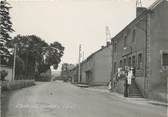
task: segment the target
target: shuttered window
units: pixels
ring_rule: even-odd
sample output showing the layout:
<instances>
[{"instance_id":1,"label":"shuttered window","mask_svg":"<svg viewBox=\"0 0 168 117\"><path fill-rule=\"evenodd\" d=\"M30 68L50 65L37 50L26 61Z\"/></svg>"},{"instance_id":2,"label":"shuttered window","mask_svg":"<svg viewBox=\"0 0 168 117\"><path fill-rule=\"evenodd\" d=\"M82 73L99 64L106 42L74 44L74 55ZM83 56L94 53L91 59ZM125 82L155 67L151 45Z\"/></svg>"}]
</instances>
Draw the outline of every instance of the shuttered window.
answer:
<instances>
[{"instance_id":1,"label":"shuttered window","mask_svg":"<svg viewBox=\"0 0 168 117\"><path fill-rule=\"evenodd\" d=\"M138 53L138 69L142 69L143 60L141 52L139 55Z\"/></svg>"},{"instance_id":2,"label":"shuttered window","mask_svg":"<svg viewBox=\"0 0 168 117\"><path fill-rule=\"evenodd\" d=\"M168 66L168 53L163 53L162 56L162 66Z\"/></svg>"}]
</instances>

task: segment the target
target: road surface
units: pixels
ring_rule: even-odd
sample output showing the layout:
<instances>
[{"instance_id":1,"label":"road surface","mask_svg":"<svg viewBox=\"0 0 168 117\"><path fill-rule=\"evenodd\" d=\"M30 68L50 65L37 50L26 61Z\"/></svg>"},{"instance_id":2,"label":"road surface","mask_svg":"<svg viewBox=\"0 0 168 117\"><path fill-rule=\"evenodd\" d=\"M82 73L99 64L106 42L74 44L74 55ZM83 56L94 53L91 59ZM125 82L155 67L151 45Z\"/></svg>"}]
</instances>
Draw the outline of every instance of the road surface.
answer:
<instances>
[{"instance_id":1,"label":"road surface","mask_svg":"<svg viewBox=\"0 0 168 117\"><path fill-rule=\"evenodd\" d=\"M114 96L109 93L96 91L85 88L80 88L68 83L64 83L60 81L55 81L57 82L39 83L35 86L16 91L11 97L9 103L8 108L7 117L166 117L166 108L161 106L156 106L148 104L138 104L132 103L125 101L121 98Z\"/></svg>"}]
</instances>

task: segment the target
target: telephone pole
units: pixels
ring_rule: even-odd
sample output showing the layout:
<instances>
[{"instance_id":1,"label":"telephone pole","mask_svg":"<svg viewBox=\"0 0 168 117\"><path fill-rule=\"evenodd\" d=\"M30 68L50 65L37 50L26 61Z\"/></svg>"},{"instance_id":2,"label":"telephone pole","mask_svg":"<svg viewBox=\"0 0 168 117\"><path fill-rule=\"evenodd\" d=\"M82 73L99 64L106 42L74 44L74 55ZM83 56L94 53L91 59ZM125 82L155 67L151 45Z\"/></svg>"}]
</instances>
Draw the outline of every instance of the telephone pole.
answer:
<instances>
[{"instance_id":1,"label":"telephone pole","mask_svg":"<svg viewBox=\"0 0 168 117\"><path fill-rule=\"evenodd\" d=\"M14 55L13 68L13 76L12 80L15 80L15 74L16 62L16 43L14 46Z\"/></svg>"},{"instance_id":2,"label":"telephone pole","mask_svg":"<svg viewBox=\"0 0 168 117\"><path fill-rule=\"evenodd\" d=\"M79 46L79 55L78 68L78 82L79 84L81 80L80 76L81 74L80 73L81 69L80 66L81 54L81 43Z\"/></svg>"}]
</instances>

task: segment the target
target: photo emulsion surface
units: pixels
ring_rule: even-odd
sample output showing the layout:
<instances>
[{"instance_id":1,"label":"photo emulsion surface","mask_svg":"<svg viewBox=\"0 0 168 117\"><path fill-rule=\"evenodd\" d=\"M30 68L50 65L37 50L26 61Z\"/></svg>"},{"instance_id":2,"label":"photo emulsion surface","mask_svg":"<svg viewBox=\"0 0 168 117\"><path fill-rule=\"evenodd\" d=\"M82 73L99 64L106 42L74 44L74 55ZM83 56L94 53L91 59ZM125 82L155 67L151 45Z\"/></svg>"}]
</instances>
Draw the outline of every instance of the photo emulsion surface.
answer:
<instances>
[{"instance_id":1,"label":"photo emulsion surface","mask_svg":"<svg viewBox=\"0 0 168 117\"><path fill-rule=\"evenodd\" d=\"M0 0L0 92L0 113L1 117L167 117L168 95L168 31L168 0Z\"/></svg>"}]
</instances>

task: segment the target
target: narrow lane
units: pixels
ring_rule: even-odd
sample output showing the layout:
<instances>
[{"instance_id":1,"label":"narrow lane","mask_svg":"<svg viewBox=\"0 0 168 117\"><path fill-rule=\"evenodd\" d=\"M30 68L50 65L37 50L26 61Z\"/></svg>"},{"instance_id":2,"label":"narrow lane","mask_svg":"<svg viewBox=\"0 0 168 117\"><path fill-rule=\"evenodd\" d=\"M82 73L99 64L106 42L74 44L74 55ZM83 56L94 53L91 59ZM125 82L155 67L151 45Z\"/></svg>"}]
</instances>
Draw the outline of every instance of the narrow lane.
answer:
<instances>
[{"instance_id":1,"label":"narrow lane","mask_svg":"<svg viewBox=\"0 0 168 117\"><path fill-rule=\"evenodd\" d=\"M54 82L44 83L39 83L35 86L29 88L25 88L21 90L15 92L10 99L9 106L8 104L9 109L7 115L7 117L166 117L166 109L165 107L149 105L135 104L124 101L121 99L111 95L109 93L105 93L99 92L77 87L68 83L65 83L58 81Z\"/></svg>"}]
</instances>

